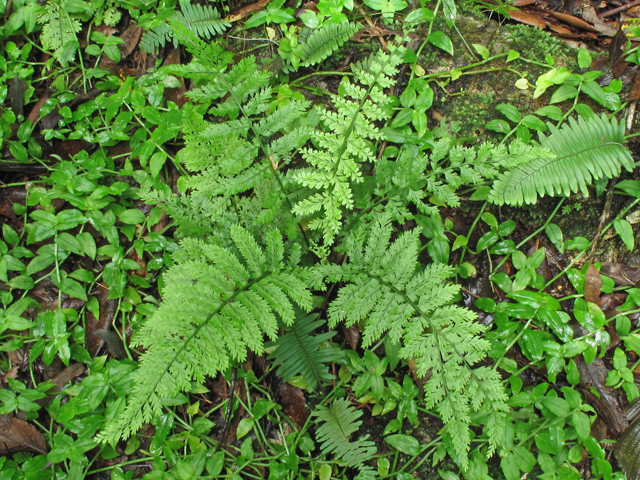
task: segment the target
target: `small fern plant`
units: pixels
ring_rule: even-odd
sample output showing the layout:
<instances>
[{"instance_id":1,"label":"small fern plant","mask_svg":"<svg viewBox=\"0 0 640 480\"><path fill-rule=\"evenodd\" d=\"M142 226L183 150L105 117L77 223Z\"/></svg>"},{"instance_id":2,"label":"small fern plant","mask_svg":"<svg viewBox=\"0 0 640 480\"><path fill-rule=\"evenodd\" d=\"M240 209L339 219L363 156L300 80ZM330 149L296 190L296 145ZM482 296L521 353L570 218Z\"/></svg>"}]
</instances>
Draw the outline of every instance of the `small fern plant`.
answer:
<instances>
[{"instance_id":1,"label":"small fern plant","mask_svg":"<svg viewBox=\"0 0 640 480\"><path fill-rule=\"evenodd\" d=\"M494 182L490 200L500 205L504 204L517 205L536 203L538 196L568 195L579 191L588 196L587 185L591 184L592 179L608 179L620 176L622 166L630 172L634 169L635 164L628 150L624 145L625 126L623 121L617 122L613 117L610 121L603 113L602 117L593 116L588 119L579 116L579 121L569 118L570 125L565 124L559 129L548 123L551 134L547 136L540 134L540 143L546 152L516 168L505 172Z\"/></svg>"},{"instance_id":2,"label":"small fern plant","mask_svg":"<svg viewBox=\"0 0 640 480\"><path fill-rule=\"evenodd\" d=\"M91 5L80 0L68 4L67 0L50 0L43 5L36 8L37 21L43 25L40 37L44 49L53 52L56 59L65 65L73 59L79 46L79 42L76 34L82 30L82 22L89 20L92 16L93 10Z\"/></svg>"},{"instance_id":3,"label":"small fern plant","mask_svg":"<svg viewBox=\"0 0 640 480\"><path fill-rule=\"evenodd\" d=\"M311 137L317 148L305 148L301 150L302 156L309 166L295 171L292 176L296 182L309 189L312 193L294 206L293 211L297 215L310 218L308 225L311 230L319 230L323 234L325 245L331 245L341 229L343 210L352 210L354 206L353 185L363 181L362 164L375 162L376 157L371 142L382 138L380 130L373 122L388 120L392 113L391 98L383 91L394 83L398 65L402 62L403 47L397 47L391 54L380 52L350 67L359 85L351 82L347 77L341 82L339 94L332 96L334 111L319 107L321 120L326 130L315 129Z\"/></svg>"},{"instance_id":4,"label":"small fern plant","mask_svg":"<svg viewBox=\"0 0 640 480\"><path fill-rule=\"evenodd\" d=\"M301 248L292 247L286 258L282 236L275 229L264 235L264 246L259 245L245 229L234 224L229 229L230 243L227 247L192 238L184 239L173 257L175 264L166 272L163 300L159 308L132 339L132 345L147 348L146 353L141 357L135 385L124 412L97 437L101 442L116 442L121 438L127 438L162 411L162 398L173 398L181 391L189 390L192 382L203 383L206 377L214 375L245 359L248 349L261 355L263 349L263 335L275 340L278 329L278 320L290 326L295 318L293 303L307 311L311 310L312 298L303 280L304 272L299 266Z\"/></svg>"},{"instance_id":5,"label":"small fern plant","mask_svg":"<svg viewBox=\"0 0 640 480\"><path fill-rule=\"evenodd\" d=\"M140 47L142 52L151 53L156 51L160 46L164 47L167 42L172 41L177 48L178 42L174 37L172 25L176 23L186 27L195 35L199 38L212 39L215 35L223 33L223 32L232 25L220 17L218 10L209 5L191 4L190 0L180 0L180 7L181 11L175 13L168 21L164 21L158 25L149 30L145 31L140 41Z\"/></svg>"},{"instance_id":6,"label":"small fern plant","mask_svg":"<svg viewBox=\"0 0 640 480\"><path fill-rule=\"evenodd\" d=\"M393 229L389 220L382 215L372 226L367 236L361 227L347 237L345 244L349 262L343 265L325 264L314 267L314 281L316 289L322 287L323 282L345 282L336 299L330 305L328 313L330 327L344 321L347 327L358 323L363 330L363 347L367 348L387 334L392 343L403 345L400 356L415 359L417 375L429 377L424 389L426 406L439 412L465 469L471 438L470 426L472 415L487 415L485 426L492 452L499 444L499 432L508 409L506 396L499 373L487 366L479 365L488 353L491 344L482 336L486 328L475 320L476 316L472 311L452 304L459 289L457 285L446 283L446 279L455 274L455 268L442 264L433 264L423 267L417 261L420 250L419 230L402 233L395 241L391 241Z\"/></svg>"}]
</instances>

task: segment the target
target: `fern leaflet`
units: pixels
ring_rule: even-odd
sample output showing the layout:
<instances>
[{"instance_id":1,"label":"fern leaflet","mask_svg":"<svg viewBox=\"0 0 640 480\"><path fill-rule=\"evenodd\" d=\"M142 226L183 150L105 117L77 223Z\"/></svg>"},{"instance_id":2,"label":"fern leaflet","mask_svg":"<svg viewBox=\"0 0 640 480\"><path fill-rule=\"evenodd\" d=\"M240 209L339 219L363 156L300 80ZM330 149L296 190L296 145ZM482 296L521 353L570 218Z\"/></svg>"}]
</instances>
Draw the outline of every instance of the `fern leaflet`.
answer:
<instances>
[{"instance_id":1,"label":"fern leaflet","mask_svg":"<svg viewBox=\"0 0 640 480\"><path fill-rule=\"evenodd\" d=\"M619 177L622 166L631 172L634 167L634 162L624 144L625 125L622 121L618 123L613 117L610 122L604 114L600 117L594 116L586 120L580 116L578 122L569 117L570 125L565 124L559 129L548 123L551 133L548 137L540 134L540 144L549 150L537 158L500 176L494 183L491 199L494 203L515 205L530 204L537 202L538 196L551 195L568 195L572 192L581 191L584 195L588 195L587 185L594 179Z\"/></svg>"},{"instance_id":2,"label":"fern leaflet","mask_svg":"<svg viewBox=\"0 0 640 480\"><path fill-rule=\"evenodd\" d=\"M317 441L321 442L322 453L333 453L348 466L362 468L365 461L369 459L376 451L375 443L367 440L368 435L355 441L350 441L351 434L357 431L362 421L356 421L362 416L362 412L352 407L347 399L338 399L333 401L330 407L318 405L312 415L316 416L318 421L322 422L316 431Z\"/></svg>"},{"instance_id":3,"label":"fern leaflet","mask_svg":"<svg viewBox=\"0 0 640 480\"><path fill-rule=\"evenodd\" d=\"M162 411L162 398L175 396L181 391L191 389L191 381L203 382L207 376L226 369L234 362L244 360L248 348L259 354L263 351L263 334L274 340L277 334L278 317L288 326L295 318L292 301L307 311L311 309L311 294L305 287L295 253L285 263L283 239L276 230L265 235L265 247L261 248L247 231L240 226L232 225L229 230L232 245L228 248L191 238L183 240L181 247L174 255L175 265L167 271L162 305L132 339L132 345L149 349L141 358L135 385L125 411L98 436L99 441L112 442L128 437Z\"/></svg>"}]
</instances>

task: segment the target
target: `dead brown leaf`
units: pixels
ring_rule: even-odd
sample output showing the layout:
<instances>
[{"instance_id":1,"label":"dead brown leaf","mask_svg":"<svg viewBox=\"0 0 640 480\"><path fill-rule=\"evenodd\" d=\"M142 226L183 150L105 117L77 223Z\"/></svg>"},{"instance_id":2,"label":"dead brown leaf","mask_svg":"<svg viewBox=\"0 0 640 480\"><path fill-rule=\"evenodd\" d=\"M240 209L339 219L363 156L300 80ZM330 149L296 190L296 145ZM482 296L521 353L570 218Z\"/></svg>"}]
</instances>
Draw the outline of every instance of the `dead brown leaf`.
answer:
<instances>
[{"instance_id":1,"label":"dead brown leaf","mask_svg":"<svg viewBox=\"0 0 640 480\"><path fill-rule=\"evenodd\" d=\"M298 428L302 428L309 416L309 412L306 406L306 402L303 391L299 387L294 387L287 383L282 383L279 390L280 398L280 402L283 408L283 411L287 416Z\"/></svg>"},{"instance_id":2,"label":"dead brown leaf","mask_svg":"<svg viewBox=\"0 0 640 480\"><path fill-rule=\"evenodd\" d=\"M634 102L640 100L640 73L636 73L628 96L627 99L630 102Z\"/></svg>"},{"instance_id":3,"label":"dead brown leaf","mask_svg":"<svg viewBox=\"0 0 640 480\"><path fill-rule=\"evenodd\" d=\"M617 25L612 25L604 22L599 18L597 16L595 10L592 6L588 5L583 7L582 12L582 16L584 20L592 24L594 28L596 28L599 34L606 36L613 37L616 35L619 29Z\"/></svg>"},{"instance_id":4,"label":"dead brown leaf","mask_svg":"<svg viewBox=\"0 0 640 480\"><path fill-rule=\"evenodd\" d=\"M581 29L596 33L598 33L599 30L592 25L577 17L563 13L554 11L549 13L564 22Z\"/></svg>"},{"instance_id":5,"label":"dead brown leaf","mask_svg":"<svg viewBox=\"0 0 640 480\"><path fill-rule=\"evenodd\" d=\"M547 26L546 22L544 21L539 13L531 11L527 12L523 10L518 11L509 11L509 15L512 20L528 25L540 28L544 30Z\"/></svg>"},{"instance_id":6,"label":"dead brown leaf","mask_svg":"<svg viewBox=\"0 0 640 480\"><path fill-rule=\"evenodd\" d=\"M584 284L584 297L587 302L590 302L600 306L600 298L601 290L603 283L599 272L593 264L590 264L587 271Z\"/></svg>"},{"instance_id":7,"label":"dead brown leaf","mask_svg":"<svg viewBox=\"0 0 640 480\"><path fill-rule=\"evenodd\" d=\"M32 425L11 415L0 415L0 455L6 455L12 453L28 451L36 452L42 454L47 454L47 446L43 435Z\"/></svg>"},{"instance_id":8,"label":"dead brown leaf","mask_svg":"<svg viewBox=\"0 0 640 480\"><path fill-rule=\"evenodd\" d=\"M270 0L259 0L259 1L242 8L232 15L226 17L225 20L229 22L234 22L243 19L249 15L264 9Z\"/></svg>"},{"instance_id":9,"label":"dead brown leaf","mask_svg":"<svg viewBox=\"0 0 640 480\"><path fill-rule=\"evenodd\" d=\"M104 344L104 340L95 335L95 331L101 329L109 329L112 323L118 305L118 301L114 299L107 299L109 291L106 287L99 287L97 296L99 304L99 319L96 319L91 312L87 311L86 316L86 343L87 349L92 357L96 356L101 348Z\"/></svg>"},{"instance_id":10,"label":"dead brown leaf","mask_svg":"<svg viewBox=\"0 0 640 480\"><path fill-rule=\"evenodd\" d=\"M353 350L356 350L357 348L360 337L360 333L358 325L353 325L348 328L344 327L343 332L346 338Z\"/></svg>"},{"instance_id":11,"label":"dead brown leaf","mask_svg":"<svg viewBox=\"0 0 640 480\"><path fill-rule=\"evenodd\" d=\"M616 286L636 286L640 280L640 269L636 269L619 263L611 262L604 262L601 266L600 273L614 280Z\"/></svg>"}]
</instances>

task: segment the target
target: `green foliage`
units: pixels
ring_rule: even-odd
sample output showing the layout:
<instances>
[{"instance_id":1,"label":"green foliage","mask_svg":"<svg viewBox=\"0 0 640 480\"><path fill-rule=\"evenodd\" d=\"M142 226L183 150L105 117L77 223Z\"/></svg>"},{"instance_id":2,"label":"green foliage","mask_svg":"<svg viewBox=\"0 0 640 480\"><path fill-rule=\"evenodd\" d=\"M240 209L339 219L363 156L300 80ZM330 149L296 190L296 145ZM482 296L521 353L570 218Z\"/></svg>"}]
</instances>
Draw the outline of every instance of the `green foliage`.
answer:
<instances>
[{"instance_id":1,"label":"green foliage","mask_svg":"<svg viewBox=\"0 0 640 480\"><path fill-rule=\"evenodd\" d=\"M221 33L232 25L220 17L219 11L210 5L191 4L190 0L180 0L181 11L174 14L171 18L170 23L162 23L154 28L144 33L140 41L141 50L148 53L156 51L159 46L163 47L168 41L173 39L174 35L173 31L172 24L179 24L189 29L195 35L199 38L211 39L216 35ZM177 42L174 38L174 45L177 46Z\"/></svg>"},{"instance_id":2,"label":"green foliage","mask_svg":"<svg viewBox=\"0 0 640 480\"><path fill-rule=\"evenodd\" d=\"M399 356L415 359L417 374L421 376L430 371L432 375L425 386L425 402L429 408L435 408L441 415L453 440L454 448L465 466L471 438L470 425L472 415L481 412L491 417L488 432L492 450L498 445L500 431L498 427L507 412L506 397L498 373L485 366L477 366L490 349L490 343L481 337L486 327L475 321L476 315L467 309L452 305L458 286L444 283L445 279L454 274L454 269L440 263L418 268L417 260L420 244L418 231L406 232L391 243L392 228L388 221L379 219L371 229L365 244L362 232L356 232L346 240L346 252L350 261L345 265L319 265L314 272L322 279L333 282L347 282L329 308L329 320L332 327L343 320L347 326L360 323L364 325L363 347L370 346L386 334L392 342L404 344Z\"/></svg>"},{"instance_id":3,"label":"green foliage","mask_svg":"<svg viewBox=\"0 0 640 480\"><path fill-rule=\"evenodd\" d=\"M565 124L559 129L549 124L551 135L547 136L540 134L540 143L548 152L500 176L493 184L492 201L500 205L505 204L518 205L536 203L538 196L551 195L568 195L572 192L581 191L584 195L588 195L587 186L594 180L617 177L624 166L630 172L634 167L634 163L624 144L624 122L617 122L614 117L610 120L604 115L600 118L594 116L586 120L580 116L578 122L570 118L570 125Z\"/></svg>"},{"instance_id":4,"label":"green foliage","mask_svg":"<svg viewBox=\"0 0 640 480\"><path fill-rule=\"evenodd\" d=\"M313 31L308 37L303 45L301 58L302 62L302 66L311 66L319 63L331 55L351 37L363 27L358 24L347 22L339 23L328 23Z\"/></svg>"},{"instance_id":5,"label":"green foliage","mask_svg":"<svg viewBox=\"0 0 640 480\"><path fill-rule=\"evenodd\" d=\"M132 345L149 348L141 359L136 383L126 410L98 436L101 442L113 442L134 434L143 424L162 412L162 398L173 398L181 391L190 389L192 380L201 384L207 377L228 369L232 361L243 361L248 349L259 354L263 351L263 334L275 340L277 334L278 318L289 326L295 318L292 301L308 311L311 307L311 296L301 279L302 271L296 266L299 259L294 249L285 260L282 236L275 230L266 235L264 248L260 247L247 231L240 226L232 225L229 231L233 246L228 248L191 238L183 240L181 247L174 255L175 265L166 272L162 304L155 314L146 322L132 341Z\"/></svg>"},{"instance_id":6,"label":"green foliage","mask_svg":"<svg viewBox=\"0 0 640 480\"><path fill-rule=\"evenodd\" d=\"M277 373L285 383L299 373L307 381L309 390L313 391L317 386L334 378L329 372L326 363L336 360L338 356L336 351L332 348L320 348L322 344L334 336L337 332L328 332L316 335L311 335L312 332L326 323L320 320L314 321L318 314L299 316L291 328L291 332L279 337L275 343L278 348L267 358L274 360L274 365L279 365Z\"/></svg>"},{"instance_id":7,"label":"green foliage","mask_svg":"<svg viewBox=\"0 0 640 480\"><path fill-rule=\"evenodd\" d=\"M82 30L81 21L90 18L92 11L92 6L80 0L50 0L37 11L37 21L43 25L41 36L41 41L44 48L53 51L55 56L61 63L65 64L72 60L79 45L76 34Z\"/></svg>"},{"instance_id":8,"label":"green foliage","mask_svg":"<svg viewBox=\"0 0 640 480\"><path fill-rule=\"evenodd\" d=\"M326 245L330 245L340 230L343 209L353 209L353 196L352 185L363 181L360 164L375 161L375 154L369 142L383 138L380 131L372 122L388 120L392 113L389 107L392 100L382 91L394 84L397 67L401 62L402 48L397 48L390 54L381 52L351 66L356 78L364 87L351 83L347 77L341 83L341 94L332 97L336 112L319 107L321 119L328 131L314 130L312 138L319 149L307 148L301 150L304 159L312 168L299 169L292 175L296 182L317 192L295 205L293 212L302 216L314 216L309 223L309 229L322 231Z\"/></svg>"},{"instance_id":9,"label":"green foliage","mask_svg":"<svg viewBox=\"0 0 640 480\"><path fill-rule=\"evenodd\" d=\"M368 435L351 442L349 437L357 431L362 422L357 420L362 416L362 411L355 410L347 399L336 399L329 407L322 405L318 405L313 413L318 422L322 422L316 431L317 439L321 444L322 453L334 453L344 464L353 467L363 468L364 464L376 451L374 442L368 440Z\"/></svg>"}]
</instances>

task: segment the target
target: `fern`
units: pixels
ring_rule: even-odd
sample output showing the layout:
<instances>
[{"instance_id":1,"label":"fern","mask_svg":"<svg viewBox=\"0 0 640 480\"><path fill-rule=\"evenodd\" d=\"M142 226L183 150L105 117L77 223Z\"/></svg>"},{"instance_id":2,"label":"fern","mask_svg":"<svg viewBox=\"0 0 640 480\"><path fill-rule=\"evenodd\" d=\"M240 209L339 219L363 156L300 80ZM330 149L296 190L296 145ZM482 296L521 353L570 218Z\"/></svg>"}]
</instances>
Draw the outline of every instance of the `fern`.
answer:
<instances>
[{"instance_id":1,"label":"fern","mask_svg":"<svg viewBox=\"0 0 640 480\"><path fill-rule=\"evenodd\" d=\"M317 64L327 58L332 54L350 38L362 28L360 25L348 22L343 22L339 23L328 23L311 33L303 45L302 54L302 65L306 67Z\"/></svg>"},{"instance_id":2,"label":"fern","mask_svg":"<svg viewBox=\"0 0 640 480\"><path fill-rule=\"evenodd\" d=\"M537 201L538 196L551 195L568 195L572 192L581 191L584 195L588 195L587 185L593 180L620 176L621 166L632 172L635 164L624 144L625 127L623 122L618 123L613 117L610 121L604 114L601 118L594 116L586 120L580 116L578 122L570 118L570 125L565 124L560 130L549 124L551 136L540 135L540 142L549 152L529 162L502 175L494 182L491 200L498 204L522 205L524 203L531 204Z\"/></svg>"},{"instance_id":3,"label":"fern","mask_svg":"<svg viewBox=\"0 0 640 480\"><path fill-rule=\"evenodd\" d=\"M229 228L232 245L226 248L197 239L185 239L174 256L175 265L166 273L162 304L153 316L143 326L132 341L132 346L141 346L149 350L141 357L135 385L126 408L116 421L109 424L98 437L101 442L112 442L128 437L162 411L162 398L175 396L181 391L191 389L191 381L203 382L207 376L225 370L234 362L243 361L248 348L260 355L263 350L263 334L275 340L278 325L277 316L288 326L295 318L292 301L307 311L311 309L311 295L301 279L301 272L295 263L300 259L294 252L285 263L283 239L276 230L265 235L265 247L261 248L244 228L234 225Z\"/></svg>"},{"instance_id":4,"label":"fern","mask_svg":"<svg viewBox=\"0 0 640 480\"><path fill-rule=\"evenodd\" d=\"M189 0L180 0L181 12L176 12L171 18L170 23L177 23L186 27L198 37L201 38L211 39L216 35L222 33L231 26L228 22L221 18L219 12L210 5L203 6L199 4L192 5ZM140 47L143 52L150 53L155 51L160 46L164 47L167 42L173 39L173 30L169 23L161 23L160 25L144 33L140 42ZM174 46L178 45L174 38Z\"/></svg>"},{"instance_id":5,"label":"fern","mask_svg":"<svg viewBox=\"0 0 640 480\"><path fill-rule=\"evenodd\" d=\"M309 229L323 231L325 244L331 244L340 230L343 208L350 210L353 206L352 184L362 182L360 163L375 161L375 155L371 148L370 140L381 140L381 132L372 122L388 120L392 112L388 107L391 100L383 91L395 82L396 67L401 62L402 48L397 48L392 54L386 54L382 52L352 66L356 79L367 88L353 84L345 77L341 85L344 94L332 96L336 112L318 107L321 119L328 131L315 130L312 137L319 149L302 148L302 156L312 168L297 170L293 175L294 181L317 192L295 205L293 212L302 216L312 216Z\"/></svg>"},{"instance_id":6,"label":"fern","mask_svg":"<svg viewBox=\"0 0 640 480\"><path fill-rule=\"evenodd\" d=\"M349 326L358 323L364 327L363 347L368 347L387 334L392 342L404 344L399 356L415 358L418 376L432 373L425 387L426 408L434 408L440 413L465 469L471 438L469 427L472 415L482 413L493 417L489 423L496 426L508 410L506 398L499 374L488 367L475 365L486 357L491 345L482 335L486 327L475 321L476 315L468 309L451 305L460 286L444 283L445 279L455 274L455 268L442 264L433 264L423 268L416 262L420 251L419 230L405 232L391 243L392 227L387 219L379 219L372 227L366 243L361 229L348 237L345 243L350 264L342 265L320 265L314 268L316 287L324 281L347 283L329 307L329 323L332 327L343 321ZM492 450L498 445L498 428L490 428L488 432Z\"/></svg>"},{"instance_id":7,"label":"fern","mask_svg":"<svg viewBox=\"0 0 640 480\"><path fill-rule=\"evenodd\" d=\"M330 407L318 405L312 415L321 423L316 432L317 441L321 443L321 449L323 453L332 453L349 467L363 468L365 462L376 452L375 443L367 440L368 435L355 441L351 442L350 437L359 427L362 422L357 420L362 416L362 412L350 406L350 402L345 399L338 399L333 401Z\"/></svg>"},{"instance_id":8,"label":"fern","mask_svg":"<svg viewBox=\"0 0 640 480\"><path fill-rule=\"evenodd\" d=\"M49 50L54 52L54 56L62 63L66 63L72 59L79 45L76 34L82 30L81 22L89 19L92 12L92 7L88 4L80 0L73 3L73 8L67 8L67 0L49 0L46 4L37 8L37 21L43 24L42 31L40 37L43 46L45 50Z\"/></svg>"},{"instance_id":9,"label":"fern","mask_svg":"<svg viewBox=\"0 0 640 480\"><path fill-rule=\"evenodd\" d=\"M329 372L325 363L333 361L337 358L337 352L331 348L320 349L320 345L334 336L337 332L329 332L313 336L310 334L325 323L321 320L313 321L319 316L315 314L296 319L291 332L281 337L275 342L277 348L268 358L274 360L274 365L280 365L276 374L282 377L283 382L287 382L297 374L301 374L308 384L309 390L313 390L324 381L328 381L334 378Z\"/></svg>"},{"instance_id":10,"label":"fern","mask_svg":"<svg viewBox=\"0 0 640 480\"><path fill-rule=\"evenodd\" d=\"M145 197L151 203L163 203L167 212L178 220L181 232L185 235L223 233L216 225L225 214L231 223L241 221L246 224L260 226L269 224L284 230L291 239L297 235L297 221L288 208L282 209L277 207L291 201L285 193L293 182L279 176L276 169L288 164L293 153L306 142L312 132L308 127L292 128L292 124L307 111L310 103L294 100L259 121L251 122L250 117L262 114L268 109L273 93L268 84L271 74L258 69L253 57L247 57L230 69L231 56L219 45L206 45L181 25L175 26L195 59L188 65L172 65L165 68L171 73L198 81L206 79L207 83L190 91L188 97L206 106L226 96L224 101L216 103L208 111L220 116L227 116L230 120L215 123L205 120L202 106L185 105L182 116L185 145L176 158L195 174L186 181L185 186L191 191L187 197L179 197L166 191L149 192ZM228 214L233 205L235 214ZM253 190L254 196L246 195Z\"/></svg>"}]
</instances>

